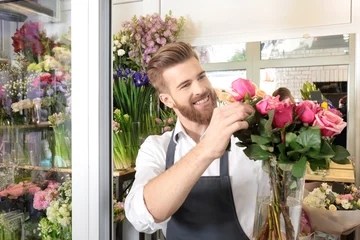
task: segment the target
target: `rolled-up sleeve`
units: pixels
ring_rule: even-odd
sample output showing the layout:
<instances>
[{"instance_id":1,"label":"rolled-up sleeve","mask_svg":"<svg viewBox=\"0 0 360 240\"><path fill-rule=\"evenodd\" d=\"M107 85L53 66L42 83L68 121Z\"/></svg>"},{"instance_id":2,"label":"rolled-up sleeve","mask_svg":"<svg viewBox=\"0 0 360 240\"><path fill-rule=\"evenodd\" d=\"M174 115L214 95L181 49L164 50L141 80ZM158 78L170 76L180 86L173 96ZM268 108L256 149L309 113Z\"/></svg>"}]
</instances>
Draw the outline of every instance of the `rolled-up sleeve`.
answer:
<instances>
[{"instance_id":1,"label":"rolled-up sleeve","mask_svg":"<svg viewBox=\"0 0 360 240\"><path fill-rule=\"evenodd\" d=\"M160 229L162 229L165 233L168 220L160 223L156 223L153 217L148 210L145 204L143 195L144 191L144 186L151 180L165 171L166 161L166 151L170 138L170 133L167 133L161 136L151 136L146 139L140 149L136 161L136 171L134 183L125 201L125 216L138 232L152 233Z\"/></svg>"}]
</instances>

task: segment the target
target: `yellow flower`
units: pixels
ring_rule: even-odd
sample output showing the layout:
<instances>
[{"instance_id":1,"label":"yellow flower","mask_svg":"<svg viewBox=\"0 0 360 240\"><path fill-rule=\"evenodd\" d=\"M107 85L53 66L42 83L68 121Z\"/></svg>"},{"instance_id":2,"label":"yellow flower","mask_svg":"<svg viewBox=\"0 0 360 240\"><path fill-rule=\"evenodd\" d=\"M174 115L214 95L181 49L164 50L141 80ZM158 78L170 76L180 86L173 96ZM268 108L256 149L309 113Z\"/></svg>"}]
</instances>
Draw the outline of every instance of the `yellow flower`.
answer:
<instances>
[{"instance_id":1,"label":"yellow flower","mask_svg":"<svg viewBox=\"0 0 360 240\"><path fill-rule=\"evenodd\" d=\"M332 211L336 211L337 209L335 205L331 204L330 206L329 204L329 210Z\"/></svg>"},{"instance_id":2,"label":"yellow flower","mask_svg":"<svg viewBox=\"0 0 360 240\"><path fill-rule=\"evenodd\" d=\"M325 109L328 109L328 103L325 101L321 103L321 107Z\"/></svg>"},{"instance_id":3,"label":"yellow flower","mask_svg":"<svg viewBox=\"0 0 360 240\"><path fill-rule=\"evenodd\" d=\"M357 190L358 189L354 186L352 186L351 190L352 192L356 192Z\"/></svg>"}]
</instances>

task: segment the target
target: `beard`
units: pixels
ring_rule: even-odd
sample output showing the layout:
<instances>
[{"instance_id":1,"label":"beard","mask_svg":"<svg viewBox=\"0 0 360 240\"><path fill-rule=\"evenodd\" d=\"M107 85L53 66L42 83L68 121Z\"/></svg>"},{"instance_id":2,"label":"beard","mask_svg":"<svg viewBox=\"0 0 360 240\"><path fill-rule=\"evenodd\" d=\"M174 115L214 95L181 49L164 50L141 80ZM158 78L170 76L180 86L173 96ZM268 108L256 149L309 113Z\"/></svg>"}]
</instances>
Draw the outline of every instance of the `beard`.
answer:
<instances>
[{"instance_id":1,"label":"beard","mask_svg":"<svg viewBox=\"0 0 360 240\"><path fill-rule=\"evenodd\" d=\"M180 104L174 100L175 105L174 108L178 109L178 110L184 117L193 122L195 122L201 124L209 124L211 120L214 108L216 108L217 105L216 100L216 94L214 90L212 89L207 89L207 91L199 97L196 99L200 100L208 96L209 96L209 100L211 103L210 105L200 111L195 108L193 102L195 101L191 99L188 104L184 104L184 105Z\"/></svg>"}]
</instances>

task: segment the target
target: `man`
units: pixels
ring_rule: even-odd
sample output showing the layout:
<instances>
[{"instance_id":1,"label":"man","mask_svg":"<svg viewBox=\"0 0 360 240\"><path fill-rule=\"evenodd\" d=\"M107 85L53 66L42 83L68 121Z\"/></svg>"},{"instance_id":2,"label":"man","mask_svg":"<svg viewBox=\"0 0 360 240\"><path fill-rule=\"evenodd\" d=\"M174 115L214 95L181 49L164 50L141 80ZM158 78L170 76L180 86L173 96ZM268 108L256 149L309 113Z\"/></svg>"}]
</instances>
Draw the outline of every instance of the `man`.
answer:
<instances>
[{"instance_id":1,"label":"man","mask_svg":"<svg viewBox=\"0 0 360 240\"><path fill-rule=\"evenodd\" d=\"M180 42L166 45L150 60L148 67L148 75L153 86L158 90L160 99L167 107L173 108L178 118L175 128L172 132L167 132L160 136L151 136L146 139L139 151L136 163L136 176L131 190L125 201L125 207L126 217L138 231L150 233L162 228L167 240L238 240L251 238L254 219L257 187L257 176L260 171L260 163L249 160L240 148L235 145L236 141L232 136L235 131L248 128L248 124L244 120L254 111L251 106L237 102L216 108L216 95L204 71L199 63L198 58L189 45ZM231 152L225 151L231 139Z\"/></svg>"}]
</instances>

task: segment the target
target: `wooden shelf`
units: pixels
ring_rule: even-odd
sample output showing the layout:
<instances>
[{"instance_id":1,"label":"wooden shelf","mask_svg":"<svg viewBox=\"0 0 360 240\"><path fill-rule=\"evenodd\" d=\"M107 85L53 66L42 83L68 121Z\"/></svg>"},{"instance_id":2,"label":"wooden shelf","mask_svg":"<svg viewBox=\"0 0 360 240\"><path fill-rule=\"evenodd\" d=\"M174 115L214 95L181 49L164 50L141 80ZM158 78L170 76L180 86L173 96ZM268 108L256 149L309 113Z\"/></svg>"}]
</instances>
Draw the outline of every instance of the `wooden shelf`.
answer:
<instances>
[{"instance_id":1,"label":"wooden shelf","mask_svg":"<svg viewBox=\"0 0 360 240\"><path fill-rule=\"evenodd\" d=\"M344 164L344 165L331 162L330 165L329 174L324 176L322 175L311 174L307 172L305 178L308 181L314 181L333 182L339 182L354 183L355 181L354 170L352 164Z\"/></svg>"},{"instance_id":2,"label":"wooden shelf","mask_svg":"<svg viewBox=\"0 0 360 240\"><path fill-rule=\"evenodd\" d=\"M48 128L50 127L50 123L48 122L42 122L38 124L19 125L10 125L0 126L0 129L24 129L41 128Z\"/></svg>"},{"instance_id":3,"label":"wooden shelf","mask_svg":"<svg viewBox=\"0 0 360 240\"><path fill-rule=\"evenodd\" d=\"M122 170L118 170L113 172L113 176L116 177L122 176L132 173L136 172L135 171L135 169L133 168L128 168L130 169Z\"/></svg>"}]
</instances>

